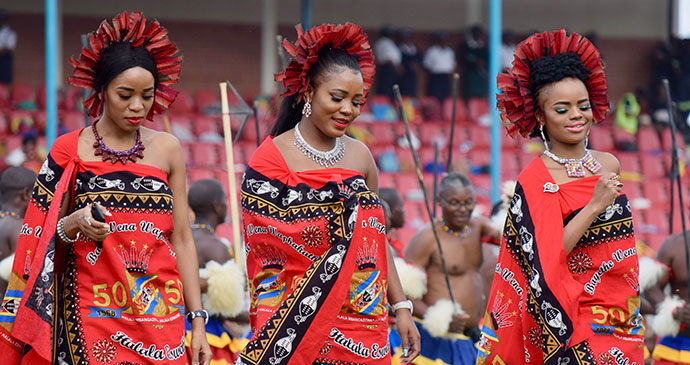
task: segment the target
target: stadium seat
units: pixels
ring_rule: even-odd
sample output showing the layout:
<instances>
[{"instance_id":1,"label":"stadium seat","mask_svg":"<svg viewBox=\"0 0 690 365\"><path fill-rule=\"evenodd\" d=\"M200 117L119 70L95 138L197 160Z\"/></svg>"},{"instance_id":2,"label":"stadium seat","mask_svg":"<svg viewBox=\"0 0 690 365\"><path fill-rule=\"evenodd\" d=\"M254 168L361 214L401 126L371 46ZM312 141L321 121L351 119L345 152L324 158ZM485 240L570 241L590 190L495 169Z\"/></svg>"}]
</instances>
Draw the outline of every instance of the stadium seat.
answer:
<instances>
[{"instance_id":1,"label":"stadium seat","mask_svg":"<svg viewBox=\"0 0 690 365\"><path fill-rule=\"evenodd\" d=\"M638 129L637 137L638 141L638 146L641 151L659 151L661 148L661 144L657 132L651 127L644 127Z\"/></svg>"},{"instance_id":2,"label":"stadium seat","mask_svg":"<svg viewBox=\"0 0 690 365\"><path fill-rule=\"evenodd\" d=\"M456 106L455 123L468 123L468 115L467 108L465 103L463 99L458 98L456 101ZM452 112L453 101L452 98L448 98L443 101L442 110L443 120L450 121Z\"/></svg>"},{"instance_id":3,"label":"stadium seat","mask_svg":"<svg viewBox=\"0 0 690 365\"><path fill-rule=\"evenodd\" d=\"M474 122L477 122L480 117L489 113L489 104L487 98L473 98L468 101L468 111L469 119Z\"/></svg>"}]
</instances>

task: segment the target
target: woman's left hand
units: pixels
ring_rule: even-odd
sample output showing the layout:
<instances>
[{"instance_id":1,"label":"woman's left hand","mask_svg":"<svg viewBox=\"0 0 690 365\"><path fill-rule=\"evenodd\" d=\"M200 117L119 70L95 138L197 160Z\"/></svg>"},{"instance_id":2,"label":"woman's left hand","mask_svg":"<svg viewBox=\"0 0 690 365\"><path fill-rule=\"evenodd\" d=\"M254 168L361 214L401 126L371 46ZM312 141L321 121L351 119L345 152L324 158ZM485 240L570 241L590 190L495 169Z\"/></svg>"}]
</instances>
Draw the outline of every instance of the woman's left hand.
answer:
<instances>
[{"instance_id":1,"label":"woman's left hand","mask_svg":"<svg viewBox=\"0 0 690 365\"><path fill-rule=\"evenodd\" d=\"M421 347L420 335L415 325L410 312L408 309L399 309L396 313L397 322L396 324L396 328L401 338L402 342L403 356L400 357L403 362L411 362L419 353Z\"/></svg>"},{"instance_id":2,"label":"woman's left hand","mask_svg":"<svg viewBox=\"0 0 690 365\"><path fill-rule=\"evenodd\" d=\"M209 365L212 357L211 351L206 337L205 328L201 327L197 329L193 328L192 331L191 341L192 357L192 365Z\"/></svg>"}]
</instances>

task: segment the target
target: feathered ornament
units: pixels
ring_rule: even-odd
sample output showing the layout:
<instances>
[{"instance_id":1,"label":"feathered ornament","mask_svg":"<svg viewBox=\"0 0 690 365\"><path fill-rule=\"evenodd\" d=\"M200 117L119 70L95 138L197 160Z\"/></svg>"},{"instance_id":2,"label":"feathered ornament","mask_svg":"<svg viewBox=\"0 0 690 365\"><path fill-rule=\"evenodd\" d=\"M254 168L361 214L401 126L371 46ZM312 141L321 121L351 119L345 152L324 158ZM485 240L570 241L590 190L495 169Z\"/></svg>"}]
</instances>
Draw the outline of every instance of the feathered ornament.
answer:
<instances>
[{"instance_id":1,"label":"feathered ornament","mask_svg":"<svg viewBox=\"0 0 690 365\"><path fill-rule=\"evenodd\" d=\"M591 42L577 33L571 33L568 37L564 28L554 31L535 34L518 44L515 50L512 69L505 73L499 73L497 79L498 88L502 91L497 96L497 106L501 114L501 118L510 136L514 138L518 133L524 137L528 136L537 123L535 115L536 107L530 84L530 69L533 62L543 56L553 56L561 53L572 52L578 55L583 63L591 72L586 84L593 107L592 109L594 121L599 122L603 120L610 108L607 96L607 86L605 78L604 67L599 52Z\"/></svg>"},{"instance_id":2,"label":"feathered ornament","mask_svg":"<svg viewBox=\"0 0 690 365\"><path fill-rule=\"evenodd\" d=\"M275 81L281 81L287 90L281 95L285 96L299 93L298 103L300 101L310 82L307 75L312 65L318 61L318 52L324 47L329 47L335 49L340 49L349 54L357 57L363 80L365 98L373 82L375 71L374 55L366 35L359 25L348 23L342 25L324 24L310 29L305 33L299 24L295 27L298 35L297 41L293 44L283 39L283 47L294 58L289 64L285 70L275 75Z\"/></svg>"},{"instance_id":3,"label":"feathered ornament","mask_svg":"<svg viewBox=\"0 0 690 365\"><path fill-rule=\"evenodd\" d=\"M113 18L112 25L104 19L97 30L89 34L88 40L89 48L83 47L79 59L71 58L70 62L75 68L73 75L67 79L72 85L94 90L95 67L102 53L111 43L123 41L130 42L132 47L144 46L153 58L157 68L157 85L154 97L154 103L146 118L152 120L154 114L159 114L166 110L175 99L178 92L169 86L178 82L181 69L182 58L177 47L168 37L168 31L156 19L146 26L146 19L141 12L135 12L129 13L125 11ZM83 104L90 116L97 117L103 113L103 101L99 92L93 92L91 96L85 100Z\"/></svg>"}]
</instances>

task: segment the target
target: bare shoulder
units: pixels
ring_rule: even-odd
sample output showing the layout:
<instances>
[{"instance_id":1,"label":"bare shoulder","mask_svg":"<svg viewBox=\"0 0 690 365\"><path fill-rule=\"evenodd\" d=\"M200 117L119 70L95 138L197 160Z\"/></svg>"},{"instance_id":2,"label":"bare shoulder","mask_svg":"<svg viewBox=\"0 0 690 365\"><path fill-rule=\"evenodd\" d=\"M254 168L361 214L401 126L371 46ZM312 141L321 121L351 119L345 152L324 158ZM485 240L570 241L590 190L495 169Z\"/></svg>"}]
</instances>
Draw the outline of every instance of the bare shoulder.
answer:
<instances>
[{"instance_id":1,"label":"bare shoulder","mask_svg":"<svg viewBox=\"0 0 690 365\"><path fill-rule=\"evenodd\" d=\"M599 161L606 171L620 173L620 162L613 154L606 152L591 150L592 156Z\"/></svg>"},{"instance_id":2,"label":"bare shoulder","mask_svg":"<svg viewBox=\"0 0 690 365\"><path fill-rule=\"evenodd\" d=\"M371 171L376 168L375 162L372 154L368 147L362 142L354 138L348 136L344 136L345 147L347 152L349 155L348 159L352 159L352 161L357 161L357 164L363 164L365 171Z\"/></svg>"},{"instance_id":3,"label":"bare shoulder","mask_svg":"<svg viewBox=\"0 0 690 365\"><path fill-rule=\"evenodd\" d=\"M432 243L433 237L433 233L431 225L433 223L427 223L418 230L413 236L410 241L410 246L414 245L417 246L426 246Z\"/></svg>"},{"instance_id":4,"label":"bare shoulder","mask_svg":"<svg viewBox=\"0 0 690 365\"><path fill-rule=\"evenodd\" d=\"M674 234L667 237L662 243L657 253L657 259L663 262L667 259L670 260L675 255L679 252L683 252L684 248L684 239L683 234ZM688 237L690 240L690 232L688 232Z\"/></svg>"},{"instance_id":5,"label":"bare shoulder","mask_svg":"<svg viewBox=\"0 0 690 365\"><path fill-rule=\"evenodd\" d=\"M167 152L173 152L177 150L181 150L181 144L178 138L171 134L170 133L158 131L147 128L142 128L142 134L145 138L150 140L154 145L159 147Z\"/></svg>"}]
</instances>

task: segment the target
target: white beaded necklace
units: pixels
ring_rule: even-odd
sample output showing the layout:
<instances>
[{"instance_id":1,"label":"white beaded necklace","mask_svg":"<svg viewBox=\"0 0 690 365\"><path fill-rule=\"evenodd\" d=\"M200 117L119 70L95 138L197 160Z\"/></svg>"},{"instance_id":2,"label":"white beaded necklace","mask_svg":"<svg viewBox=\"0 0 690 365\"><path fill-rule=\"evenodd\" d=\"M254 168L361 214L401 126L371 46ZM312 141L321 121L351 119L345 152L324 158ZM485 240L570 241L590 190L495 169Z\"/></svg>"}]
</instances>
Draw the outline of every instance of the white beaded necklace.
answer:
<instances>
[{"instance_id":1,"label":"white beaded necklace","mask_svg":"<svg viewBox=\"0 0 690 365\"><path fill-rule=\"evenodd\" d=\"M335 146L329 151L320 151L313 147L305 140L300 132L298 123L294 129L295 140L294 145L308 157L322 166L328 168L334 165L341 160L345 152L345 147L344 143L340 137L336 138Z\"/></svg>"},{"instance_id":2,"label":"white beaded necklace","mask_svg":"<svg viewBox=\"0 0 690 365\"><path fill-rule=\"evenodd\" d=\"M596 174L601 168L601 164L593 157L588 149L585 149L585 154L583 157L574 159L568 159L559 157L554 154L548 149L545 149L544 154L560 164L566 165L565 166L568 177L583 177L586 175L585 170L586 167L592 174Z\"/></svg>"}]
</instances>

